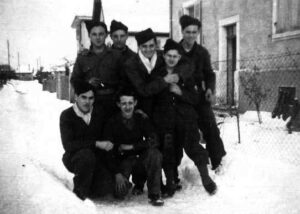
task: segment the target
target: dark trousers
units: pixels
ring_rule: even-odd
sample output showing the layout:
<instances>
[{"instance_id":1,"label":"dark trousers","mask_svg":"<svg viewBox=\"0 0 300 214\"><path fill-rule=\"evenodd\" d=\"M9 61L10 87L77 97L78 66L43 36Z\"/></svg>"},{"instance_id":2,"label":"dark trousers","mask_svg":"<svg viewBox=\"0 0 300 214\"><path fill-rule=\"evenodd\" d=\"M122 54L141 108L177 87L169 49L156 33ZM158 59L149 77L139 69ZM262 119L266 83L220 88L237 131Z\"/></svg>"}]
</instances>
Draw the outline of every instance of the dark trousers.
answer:
<instances>
[{"instance_id":1,"label":"dark trousers","mask_svg":"<svg viewBox=\"0 0 300 214\"><path fill-rule=\"evenodd\" d=\"M137 185L143 186L145 179L145 174L147 181L148 195L156 194L160 194L161 169L162 156L160 152L156 149L151 148L144 152L138 156L130 156L121 160L120 161L120 169L122 174L129 179L130 175L133 174L133 182Z\"/></svg>"},{"instance_id":2,"label":"dark trousers","mask_svg":"<svg viewBox=\"0 0 300 214\"><path fill-rule=\"evenodd\" d=\"M160 124L163 126L158 129L163 131L159 135L164 137L160 139L162 139L163 145L162 149L163 159L163 169L164 169L167 181L167 186L170 185L176 181L178 175L177 168L180 164L183 154L183 148L187 155L194 163L197 167L209 164L208 163L208 154L206 150L199 144L200 136L198 131L198 127L196 119L189 118L191 119L186 118L182 115L176 115L173 130L170 129L170 127L166 128L172 123L164 124Z\"/></svg>"},{"instance_id":3,"label":"dark trousers","mask_svg":"<svg viewBox=\"0 0 300 214\"><path fill-rule=\"evenodd\" d=\"M217 167L222 159L222 157L226 155L226 151L225 151L223 142L220 136L220 132L218 128L216 123L215 116L209 103L205 103L197 106L197 111L199 116L198 121L198 126L201 131L202 131L204 140L206 141L206 148L208 152L212 165L212 169L213 168Z\"/></svg>"},{"instance_id":4,"label":"dark trousers","mask_svg":"<svg viewBox=\"0 0 300 214\"><path fill-rule=\"evenodd\" d=\"M73 177L74 187L73 192L82 195L86 197L88 196L92 196L96 197L105 195L113 192L114 180L111 172L107 168L105 162L101 159L101 155L97 155L97 152L90 149L83 149L73 154L67 153L64 154L62 159L65 166L70 172L74 173L74 179Z\"/></svg>"}]
</instances>

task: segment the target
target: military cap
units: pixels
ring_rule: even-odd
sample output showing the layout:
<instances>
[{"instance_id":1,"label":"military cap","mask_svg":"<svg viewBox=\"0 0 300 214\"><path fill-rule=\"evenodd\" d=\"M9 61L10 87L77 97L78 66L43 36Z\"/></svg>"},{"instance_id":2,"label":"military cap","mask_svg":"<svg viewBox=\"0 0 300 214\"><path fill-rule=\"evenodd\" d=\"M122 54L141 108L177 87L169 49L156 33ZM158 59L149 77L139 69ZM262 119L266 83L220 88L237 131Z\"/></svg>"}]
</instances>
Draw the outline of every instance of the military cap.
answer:
<instances>
[{"instance_id":1,"label":"military cap","mask_svg":"<svg viewBox=\"0 0 300 214\"><path fill-rule=\"evenodd\" d=\"M156 41L156 36L154 32L153 32L151 28L148 28L148 29L138 32L135 36L136 40L138 44L139 47L142 43L143 44L152 39L155 39Z\"/></svg>"},{"instance_id":2,"label":"military cap","mask_svg":"<svg viewBox=\"0 0 300 214\"><path fill-rule=\"evenodd\" d=\"M128 27L121 22L115 21L117 20L112 20L111 23L110 28L110 32L111 34L116 31L119 30L124 30L127 34L128 30Z\"/></svg>"},{"instance_id":3,"label":"military cap","mask_svg":"<svg viewBox=\"0 0 300 214\"><path fill-rule=\"evenodd\" d=\"M200 29L202 25L200 21L197 19L187 15L182 15L184 16L181 16L179 21L182 29L183 31L187 26L194 25L198 26Z\"/></svg>"},{"instance_id":4,"label":"military cap","mask_svg":"<svg viewBox=\"0 0 300 214\"><path fill-rule=\"evenodd\" d=\"M89 35L90 33L92 28L98 26L100 26L104 28L106 33L107 33L107 27L105 23L100 21L88 20L89 21L85 21L86 27L87 28Z\"/></svg>"},{"instance_id":5,"label":"military cap","mask_svg":"<svg viewBox=\"0 0 300 214\"><path fill-rule=\"evenodd\" d=\"M176 42L172 39L168 39L165 44L164 47L164 53L168 52L170 50L177 50L180 54L182 50L182 46L178 43Z\"/></svg>"}]
</instances>

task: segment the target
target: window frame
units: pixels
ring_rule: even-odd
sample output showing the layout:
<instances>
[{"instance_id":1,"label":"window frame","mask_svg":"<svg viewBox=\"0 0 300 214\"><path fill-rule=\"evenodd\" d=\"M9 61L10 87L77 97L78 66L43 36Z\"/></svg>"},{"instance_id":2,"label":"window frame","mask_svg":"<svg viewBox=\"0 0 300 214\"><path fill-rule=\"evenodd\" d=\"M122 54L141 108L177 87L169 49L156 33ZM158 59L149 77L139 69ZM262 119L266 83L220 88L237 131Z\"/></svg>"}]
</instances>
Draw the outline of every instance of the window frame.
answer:
<instances>
[{"instance_id":1,"label":"window frame","mask_svg":"<svg viewBox=\"0 0 300 214\"><path fill-rule=\"evenodd\" d=\"M276 26L278 19L278 0L273 0L272 20L272 41L287 40L287 39L300 38L300 30L286 31L287 32L278 33L277 34L276 29L277 31Z\"/></svg>"}]
</instances>

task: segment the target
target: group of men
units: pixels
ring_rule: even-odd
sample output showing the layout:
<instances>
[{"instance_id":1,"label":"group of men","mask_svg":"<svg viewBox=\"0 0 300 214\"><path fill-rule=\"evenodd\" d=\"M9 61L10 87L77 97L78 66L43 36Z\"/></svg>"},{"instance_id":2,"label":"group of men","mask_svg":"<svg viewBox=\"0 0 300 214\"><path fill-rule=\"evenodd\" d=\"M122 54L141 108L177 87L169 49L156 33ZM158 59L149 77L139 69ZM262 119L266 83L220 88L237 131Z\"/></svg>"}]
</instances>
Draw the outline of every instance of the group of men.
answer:
<instances>
[{"instance_id":1,"label":"group of men","mask_svg":"<svg viewBox=\"0 0 300 214\"><path fill-rule=\"evenodd\" d=\"M217 191L217 184L209 177L208 169L209 159L213 170L217 171L221 167L222 159L226 154L213 113L211 106L215 85L215 75L211 67L209 54L207 50L196 42L201 28L201 22L193 17L185 15L180 18L183 39L178 43L171 39L167 40L163 51L158 50L156 35L150 28L137 33L135 37L138 45L138 52L134 53L126 44L128 36L128 28L123 23L112 20L110 28L110 36L113 42L112 47L106 47L105 42L108 32L107 26L102 22L91 21L86 23L91 43L90 49L82 51L77 57L71 77L71 82L75 92L75 102L73 106L63 111L60 118L60 128L62 141L65 152L63 156L63 162L67 169L74 174L74 187L73 191L81 200L90 197L96 197L107 192L111 189L115 197L121 199L126 196L132 187L131 194L138 195L143 194L145 182L147 185L149 202L153 205L160 206L164 204L163 198L173 196L181 187L178 170L184 152L193 161L199 172L204 189L211 195ZM200 130L206 143L206 149L199 143L200 139ZM162 170L165 175L165 185L162 178Z\"/></svg>"}]
</instances>

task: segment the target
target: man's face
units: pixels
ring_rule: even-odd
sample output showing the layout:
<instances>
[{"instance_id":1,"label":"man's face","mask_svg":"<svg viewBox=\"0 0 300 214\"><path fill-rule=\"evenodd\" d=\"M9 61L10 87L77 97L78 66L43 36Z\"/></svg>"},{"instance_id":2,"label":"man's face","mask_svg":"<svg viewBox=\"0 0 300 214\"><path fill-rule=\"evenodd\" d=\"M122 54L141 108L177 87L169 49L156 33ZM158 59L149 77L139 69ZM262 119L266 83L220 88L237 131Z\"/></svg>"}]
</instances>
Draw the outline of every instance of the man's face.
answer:
<instances>
[{"instance_id":1,"label":"man's face","mask_svg":"<svg viewBox=\"0 0 300 214\"><path fill-rule=\"evenodd\" d=\"M80 111L85 114L90 112L92 108L94 101L94 92L90 90L90 91L83 93L79 95L75 94L75 101Z\"/></svg>"},{"instance_id":2,"label":"man's face","mask_svg":"<svg viewBox=\"0 0 300 214\"><path fill-rule=\"evenodd\" d=\"M107 36L107 34L105 30L102 26L96 26L92 28L89 35L90 36L91 44L95 47L100 47L104 45L105 44L105 40Z\"/></svg>"},{"instance_id":3,"label":"man's face","mask_svg":"<svg viewBox=\"0 0 300 214\"><path fill-rule=\"evenodd\" d=\"M172 51L172 49L168 51L164 54L164 59L167 66L167 67L172 68L174 68L178 63L181 57L181 56L178 51L173 49Z\"/></svg>"},{"instance_id":4,"label":"man's face","mask_svg":"<svg viewBox=\"0 0 300 214\"><path fill-rule=\"evenodd\" d=\"M139 50L140 49L142 54L147 58L151 59L154 54L155 54L156 48L156 43L154 38L150 40L145 43L144 43L139 46Z\"/></svg>"},{"instance_id":5,"label":"man's face","mask_svg":"<svg viewBox=\"0 0 300 214\"><path fill-rule=\"evenodd\" d=\"M125 96L121 96L119 102L117 104L120 109L123 116L124 117L128 119L132 117L136 104L137 106L137 101L135 100L133 96L127 96L123 95Z\"/></svg>"},{"instance_id":6,"label":"man's face","mask_svg":"<svg viewBox=\"0 0 300 214\"><path fill-rule=\"evenodd\" d=\"M113 45L117 48L121 49L125 47L128 36L128 34L123 30L118 30L116 31L115 31L110 35L113 42Z\"/></svg>"},{"instance_id":7,"label":"man's face","mask_svg":"<svg viewBox=\"0 0 300 214\"><path fill-rule=\"evenodd\" d=\"M198 36L200 32L200 30L198 26L196 25L190 25L186 27L182 30L183 40L187 43L191 45L193 45L196 41Z\"/></svg>"}]
</instances>

